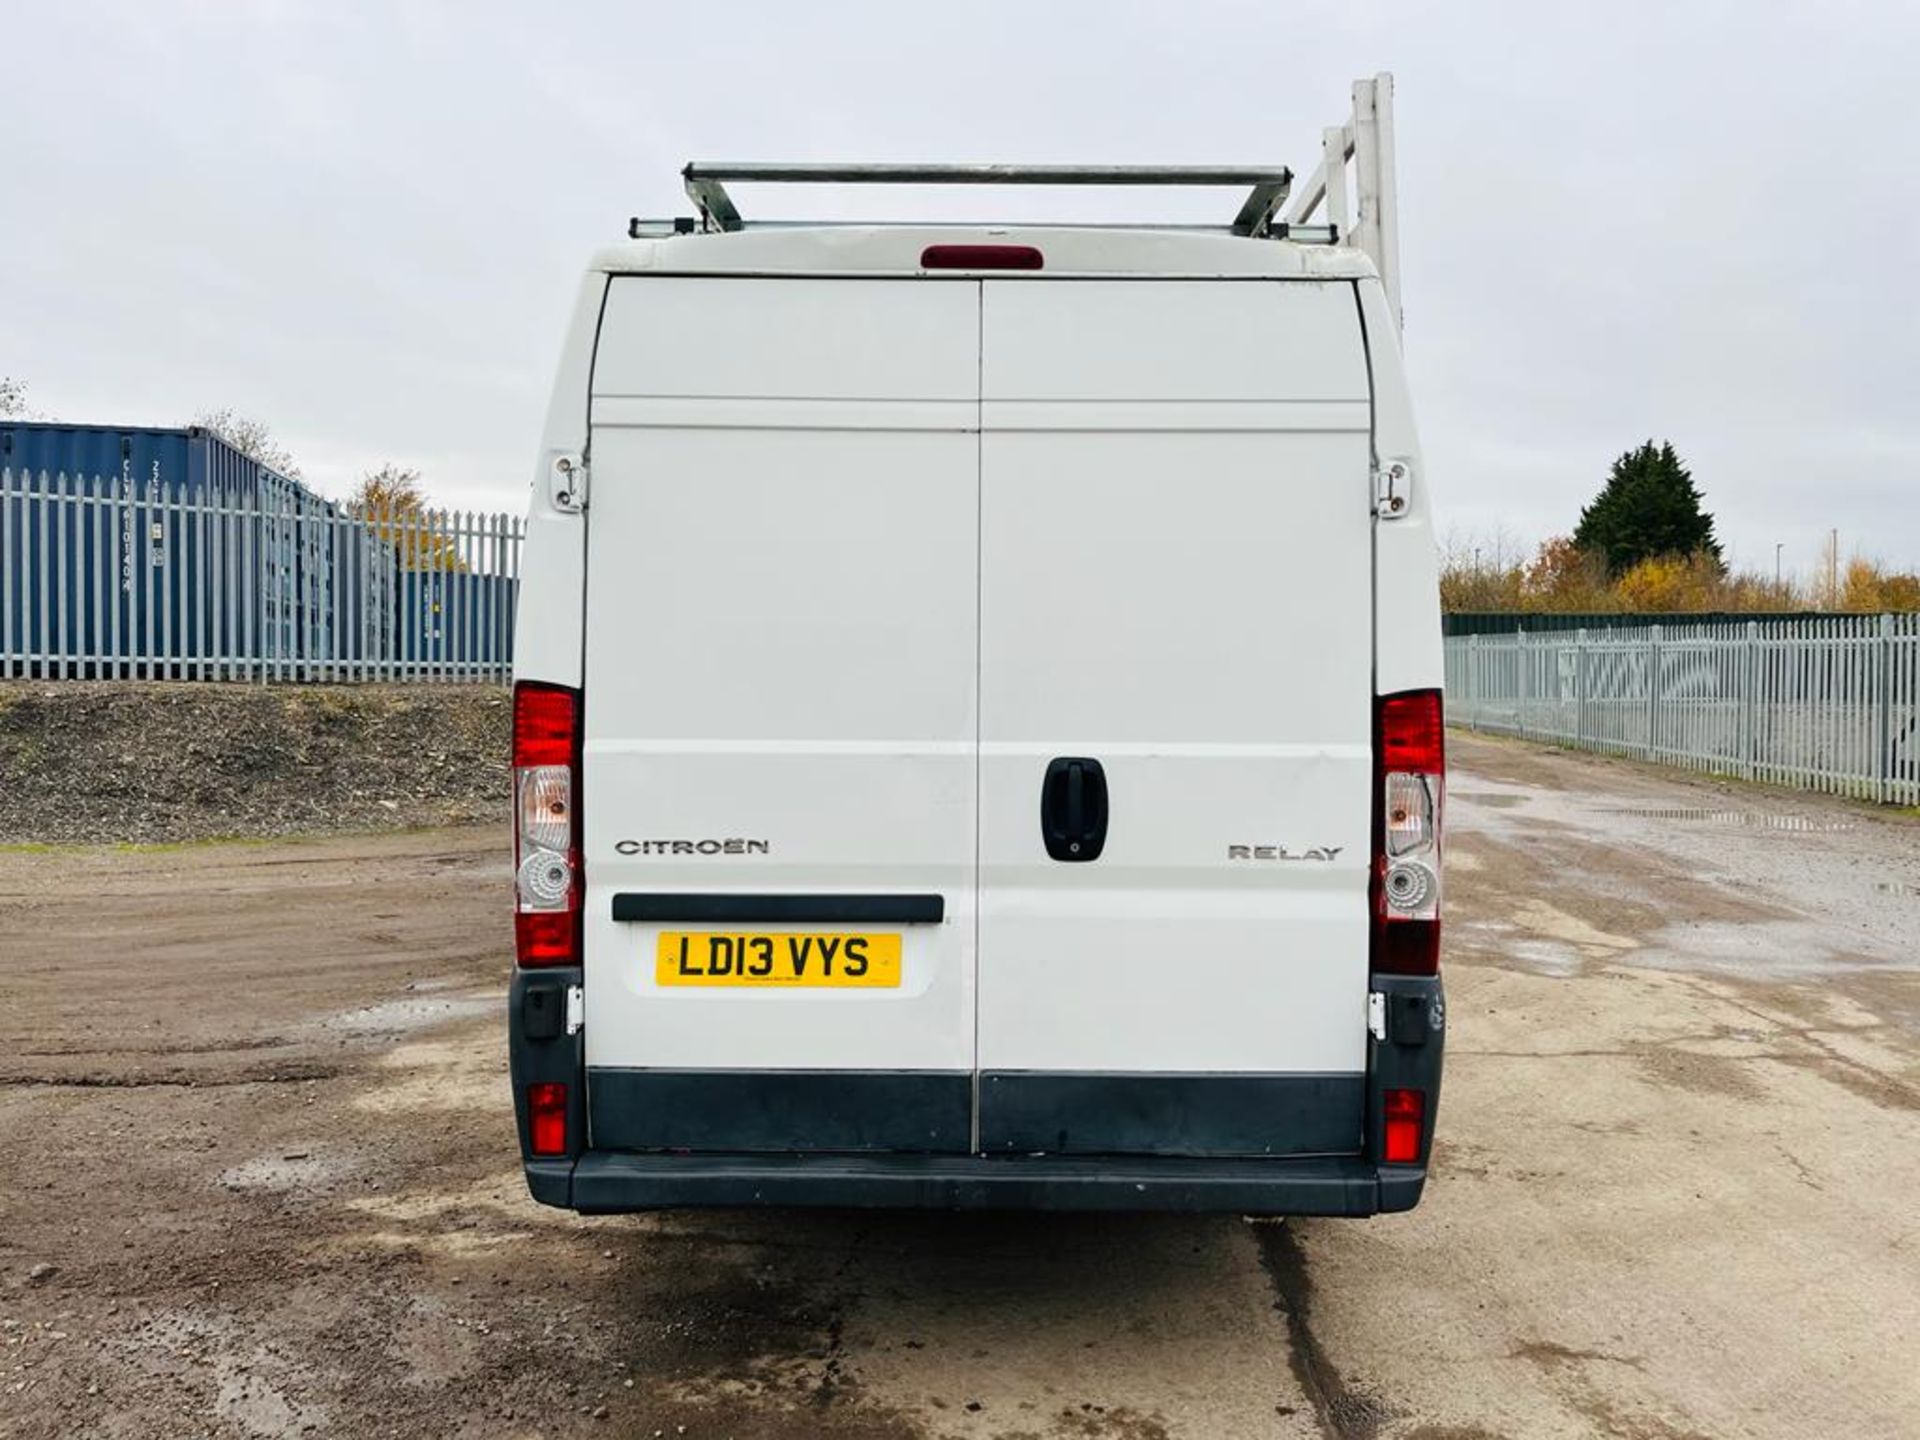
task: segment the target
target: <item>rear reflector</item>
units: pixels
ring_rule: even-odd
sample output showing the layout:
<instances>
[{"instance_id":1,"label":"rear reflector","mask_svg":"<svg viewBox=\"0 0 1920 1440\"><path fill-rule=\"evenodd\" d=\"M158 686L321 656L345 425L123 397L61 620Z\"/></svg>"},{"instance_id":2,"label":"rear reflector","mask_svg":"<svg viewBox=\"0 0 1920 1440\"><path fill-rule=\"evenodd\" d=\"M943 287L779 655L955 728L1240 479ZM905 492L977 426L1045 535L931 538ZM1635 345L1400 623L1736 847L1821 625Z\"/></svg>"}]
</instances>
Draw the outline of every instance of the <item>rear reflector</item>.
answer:
<instances>
[{"instance_id":1,"label":"rear reflector","mask_svg":"<svg viewBox=\"0 0 1920 1440\"><path fill-rule=\"evenodd\" d=\"M1391 1088L1384 1091L1384 1130L1382 1159L1389 1163L1417 1163L1420 1157L1421 1139L1424 1126L1425 1094L1420 1090Z\"/></svg>"},{"instance_id":2,"label":"rear reflector","mask_svg":"<svg viewBox=\"0 0 1920 1440\"><path fill-rule=\"evenodd\" d=\"M938 244L925 247L920 256L921 269L1017 270L1037 271L1044 267L1043 253L1037 247L1009 244Z\"/></svg>"},{"instance_id":3,"label":"rear reflector","mask_svg":"<svg viewBox=\"0 0 1920 1440\"><path fill-rule=\"evenodd\" d=\"M530 1151L537 1156L564 1156L567 1152L567 1085L562 1082L542 1082L529 1085L527 1091L527 1107Z\"/></svg>"}]
</instances>

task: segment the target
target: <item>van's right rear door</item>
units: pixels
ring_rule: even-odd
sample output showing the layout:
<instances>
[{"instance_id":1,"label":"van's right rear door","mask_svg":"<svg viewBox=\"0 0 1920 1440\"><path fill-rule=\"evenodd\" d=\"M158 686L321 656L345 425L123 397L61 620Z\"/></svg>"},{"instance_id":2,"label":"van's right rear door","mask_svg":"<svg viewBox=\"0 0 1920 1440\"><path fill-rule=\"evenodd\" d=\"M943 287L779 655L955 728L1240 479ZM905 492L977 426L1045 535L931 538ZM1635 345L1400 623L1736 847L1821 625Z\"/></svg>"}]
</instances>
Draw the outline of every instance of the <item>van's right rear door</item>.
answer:
<instances>
[{"instance_id":1,"label":"van's right rear door","mask_svg":"<svg viewBox=\"0 0 1920 1440\"><path fill-rule=\"evenodd\" d=\"M1368 947L1372 609L1368 375L1354 289L1336 282L1007 279L983 284L982 341L980 716L979 1145L988 1152L1286 1155L1353 1152L1361 1147ZM1096 859L1050 855L1042 824L1091 827L1100 816L1093 766L1105 782L1105 837ZM1078 793L1045 784L1053 762L1081 762Z\"/></svg>"}]
</instances>

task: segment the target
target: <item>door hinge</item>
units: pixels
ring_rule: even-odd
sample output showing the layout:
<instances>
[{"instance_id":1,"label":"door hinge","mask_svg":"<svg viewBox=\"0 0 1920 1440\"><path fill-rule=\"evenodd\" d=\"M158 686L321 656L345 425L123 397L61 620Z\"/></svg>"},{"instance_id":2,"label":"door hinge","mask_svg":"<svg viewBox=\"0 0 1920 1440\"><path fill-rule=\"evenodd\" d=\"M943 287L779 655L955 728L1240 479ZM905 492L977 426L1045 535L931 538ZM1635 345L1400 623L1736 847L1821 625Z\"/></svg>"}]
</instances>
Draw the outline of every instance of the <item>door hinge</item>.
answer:
<instances>
[{"instance_id":1,"label":"door hinge","mask_svg":"<svg viewBox=\"0 0 1920 1440\"><path fill-rule=\"evenodd\" d=\"M562 454L554 458L549 469L549 500L554 508L567 513L582 513L586 507L588 491L588 469L582 456L571 454Z\"/></svg>"},{"instance_id":2,"label":"door hinge","mask_svg":"<svg viewBox=\"0 0 1920 1440\"><path fill-rule=\"evenodd\" d=\"M1369 992L1367 1004L1367 1026L1370 1035L1377 1041L1383 1041L1387 1038L1386 995L1380 992Z\"/></svg>"},{"instance_id":3,"label":"door hinge","mask_svg":"<svg viewBox=\"0 0 1920 1440\"><path fill-rule=\"evenodd\" d=\"M1413 477L1411 463L1403 459L1392 459L1376 463L1373 471L1374 483L1374 510L1377 517L1385 521L1400 518L1409 512Z\"/></svg>"},{"instance_id":4,"label":"door hinge","mask_svg":"<svg viewBox=\"0 0 1920 1440\"><path fill-rule=\"evenodd\" d=\"M572 985L567 988L565 1004L565 1033L570 1036L578 1034L584 1026L584 994L582 986Z\"/></svg>"}]
</instances>

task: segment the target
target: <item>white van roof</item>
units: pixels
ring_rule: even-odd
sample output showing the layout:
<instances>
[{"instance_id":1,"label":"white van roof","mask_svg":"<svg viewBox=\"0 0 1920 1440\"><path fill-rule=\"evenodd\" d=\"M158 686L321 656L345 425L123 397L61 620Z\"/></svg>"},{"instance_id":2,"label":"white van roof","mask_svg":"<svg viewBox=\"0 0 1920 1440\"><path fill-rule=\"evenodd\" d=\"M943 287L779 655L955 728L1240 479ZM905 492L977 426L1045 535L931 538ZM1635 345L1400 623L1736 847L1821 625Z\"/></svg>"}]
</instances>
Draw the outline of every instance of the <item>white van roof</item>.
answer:
<instances>
[{"instance_id":1,"label":"white van roof","mask_svg":"<svg viewBox=\"0 0 1920 1440\"><path fill-rule=\"evenodd\" d=\"M922 274L921 253L930 244L1032 245L1045 257L1040 275L1078 274L1347 280L1375 276L1375 263L1357 247L1176 228L1049 225L825 224L757 226L737 231L639 238L599 250L591 268L604 273L745 274ZM1024 271L942 271L938 273L1016 278Z\"/></svg>"}]
</instances>

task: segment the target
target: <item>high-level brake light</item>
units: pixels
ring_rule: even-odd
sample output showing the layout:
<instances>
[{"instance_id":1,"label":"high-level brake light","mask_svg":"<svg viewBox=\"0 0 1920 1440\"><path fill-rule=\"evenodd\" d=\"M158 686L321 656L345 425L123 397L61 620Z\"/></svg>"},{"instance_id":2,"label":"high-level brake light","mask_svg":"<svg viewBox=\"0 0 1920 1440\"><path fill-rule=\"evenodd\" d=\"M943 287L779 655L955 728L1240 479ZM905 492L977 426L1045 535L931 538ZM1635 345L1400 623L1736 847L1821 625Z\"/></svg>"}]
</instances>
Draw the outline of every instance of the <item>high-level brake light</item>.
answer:
<instances>
[{"instance_id":1,"label":"high-level brake light","mask_svg":"<svg viewBox=\"0 0 1920 1440\"><path fill-rule=\"evenodd\" d=\"M1440 855L1445 763L1441 694L1436 690L1420 690L1378 697L1376 715L1373 969L1378 972L1431 976L1438 972L1441 898Z\"/></svg>"},{"instance_id":2,"label":"high-level brake light","mask_svg":"<svg viewBox=\"0 0 1920 1440\"><path fill-rule=\"evenodd\" d=\"M1013 270L1039 271L1044 265L1043 253L1036 247L1018 244L983 243L979 244L938 244L925 247L921 253L920 264L923 269Z\"/></svg>"},{"instance_id":3,"label":"high-level brake light","mask_svg":"<svg viewBox=\"0 0 1920 1440\"><path fill-rule=\"evenodd\" d=\"M582 887L579 822L575 798L578 792L580 693L569 687L522 681L514 689L513 746L516 858L516 954L521 966L555 966L579 964L580 903Z\"/></svg>"}]
</instances>

